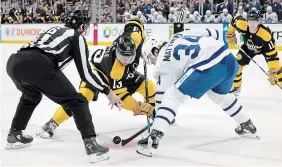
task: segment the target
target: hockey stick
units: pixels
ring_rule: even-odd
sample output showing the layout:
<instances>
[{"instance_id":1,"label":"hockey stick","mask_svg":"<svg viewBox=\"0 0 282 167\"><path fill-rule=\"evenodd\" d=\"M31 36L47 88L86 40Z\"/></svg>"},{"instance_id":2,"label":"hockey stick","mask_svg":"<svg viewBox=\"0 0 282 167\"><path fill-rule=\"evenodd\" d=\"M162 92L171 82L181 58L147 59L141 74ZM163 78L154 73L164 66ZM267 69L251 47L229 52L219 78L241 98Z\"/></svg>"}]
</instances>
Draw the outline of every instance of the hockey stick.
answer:
<instances>
[{"instance_id":1,"label":"hockey stick","mask_svg":"<svg viewBox=\"0 0 282 167\"><path fill-rule=\"evenodd\" d=\"M150 128L152 125L152 123L149 123L148 125L136 133L132 136L126 139L122 140L121 145L124 146L130 142L135 138L141 134L148 129L150 129Z\"/></svg>"},{"instance_id":2,"label":"hockey stick","mask_svg":"<svg viewBox=\"0 0 282 167\"><path fill-rule=\"evenodd\" d=\"M254 60L237 44L235 44L239 49L239 50L245 54L252 62L256 64L257 68L258 66L268 77L268 73ZM276 84L281 90L282 88L276 81Z\"/></svg>"},{"instance_id":3,"label":"hockey stick","mask_svg":"<svg viewBox=\"0 0 282 167\"><path fill-rule=\"evenodd\" d=\"M149 97L148 90L148 86L147 71L147 62L144 60L143 59L144 63L144 69L145 83L145 89L146 103L149 103ZM150 123L149 117L147 115L147 125L151 124ZM148 128L148 132L150 133L150 128Z\"/></svg>"}]
</instances>

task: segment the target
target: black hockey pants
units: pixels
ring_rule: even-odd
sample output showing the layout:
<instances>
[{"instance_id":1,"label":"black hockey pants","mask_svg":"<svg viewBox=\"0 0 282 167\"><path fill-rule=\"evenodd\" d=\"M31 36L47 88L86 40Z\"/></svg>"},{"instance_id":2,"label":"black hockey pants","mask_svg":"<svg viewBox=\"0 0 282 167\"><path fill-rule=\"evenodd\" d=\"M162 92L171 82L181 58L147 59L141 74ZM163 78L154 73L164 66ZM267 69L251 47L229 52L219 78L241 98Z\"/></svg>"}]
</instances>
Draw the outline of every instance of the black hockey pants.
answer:
<instances>
[{"instance_id":1,"label":"black hockey pants","mask_svg":"<svg viewBox=\"0 0 282 167\"><path fill-rule=\"evenodd\" d=\"M80 132L83 138L88 138L94 136L96 136L92 119L86 98L76 91L76 90L72 84L67 78L57 67L57 63L40 50L36 49L29 50L23 50L15 54L11 55L7 63L6 69L8 74L16 86L22 93L15 115L12 122L11 128L18 130L24 130L26 127L36 106L40 103L43 94L56 103L62 105L65 110L72 112L77 128Z\"/></svg>"}]
</instances>

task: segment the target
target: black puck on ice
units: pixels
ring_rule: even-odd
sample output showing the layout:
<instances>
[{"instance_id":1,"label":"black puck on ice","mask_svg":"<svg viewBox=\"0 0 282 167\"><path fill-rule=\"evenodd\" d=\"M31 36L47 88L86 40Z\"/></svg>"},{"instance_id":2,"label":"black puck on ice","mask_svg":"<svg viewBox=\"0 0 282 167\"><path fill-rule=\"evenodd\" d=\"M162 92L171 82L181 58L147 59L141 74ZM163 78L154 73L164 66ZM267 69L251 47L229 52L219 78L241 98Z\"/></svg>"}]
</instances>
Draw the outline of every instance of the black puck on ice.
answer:
<instances>
[{"instance_id":1,"label":"black puck on ice","mask_svg":"<svg viewBox=\"0 0 282 167\"><path fill-rule=\"evenodd\" d=\"M115 144L119 144L121 142L121 138L119 136L115 136L113 139L113 141Z\"/></svg>"}]
</instances>

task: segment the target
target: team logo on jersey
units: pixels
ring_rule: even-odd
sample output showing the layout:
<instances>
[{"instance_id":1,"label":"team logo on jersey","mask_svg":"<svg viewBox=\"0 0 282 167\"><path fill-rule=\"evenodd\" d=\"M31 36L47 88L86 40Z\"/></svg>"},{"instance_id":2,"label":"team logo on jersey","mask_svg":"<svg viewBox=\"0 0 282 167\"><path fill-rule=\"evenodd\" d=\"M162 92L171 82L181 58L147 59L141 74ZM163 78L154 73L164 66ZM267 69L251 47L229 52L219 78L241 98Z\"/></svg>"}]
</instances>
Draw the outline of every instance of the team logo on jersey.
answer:
<instances>
[{"instance_id":1,"label":"team logo on jersey","mask_svg":"<svg viewBox=\"0 0 282 167\"><path fill-rule=\"evenodd\" d=\"M255 45L253 41L251 40L253 39L248 39L246 43L246 47L247 46L249 50L251 50L255 52L259 52L262 47L263 46L259 46Z\"/></svg>"},{"instance_id":2,"label":"team logo on jersey","mask_svg":"<svg viewBox=\"0 0 282 167\"><path fill-rule=\"evenodd\" d=\"M242 59L242 55L241 54L237 54L236 58L237 60L241 60Z\"/></svg>"}]
</instances>

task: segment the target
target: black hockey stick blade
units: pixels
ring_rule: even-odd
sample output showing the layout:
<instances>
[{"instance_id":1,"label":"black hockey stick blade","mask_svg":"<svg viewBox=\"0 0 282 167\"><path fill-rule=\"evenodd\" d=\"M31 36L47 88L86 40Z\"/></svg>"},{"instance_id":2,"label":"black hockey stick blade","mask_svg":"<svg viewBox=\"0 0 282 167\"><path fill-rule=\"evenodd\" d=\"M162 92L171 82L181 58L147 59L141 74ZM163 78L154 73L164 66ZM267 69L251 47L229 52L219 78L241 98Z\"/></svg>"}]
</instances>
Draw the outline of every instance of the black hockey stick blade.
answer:
<instances>
[{"instance_id":1,"label":"black hockey stick blade","mask_svg":"<svg viewBox=\"0 0 282 167\"><path fill-rule=\"evenodd\" d=\"M145 131L152 126L152 123L149 124L145 127L136 133L132 136L126 139L122 140L122 141L121 145L124 146L130 142Z\"/></svg>"}]
</instances>

